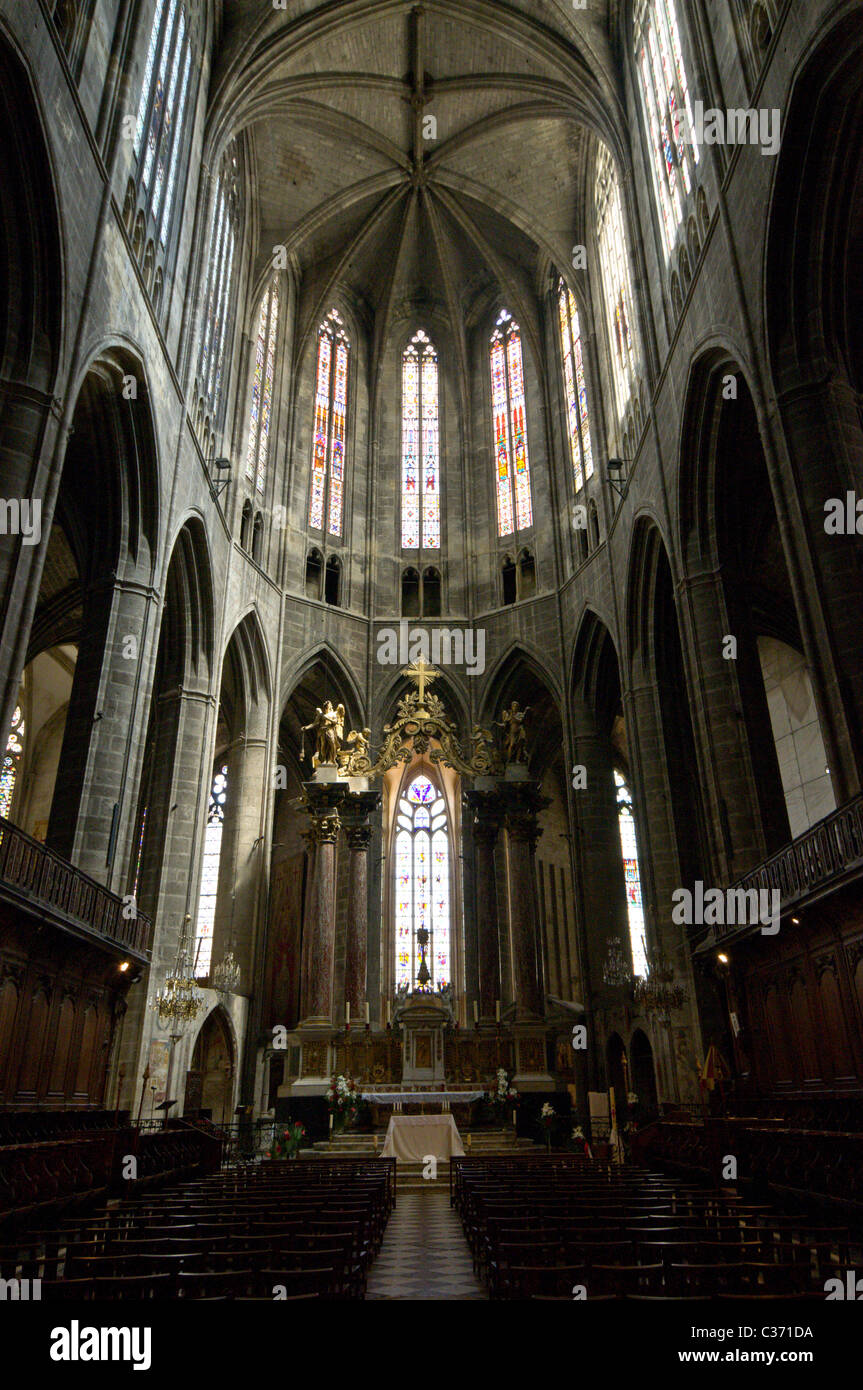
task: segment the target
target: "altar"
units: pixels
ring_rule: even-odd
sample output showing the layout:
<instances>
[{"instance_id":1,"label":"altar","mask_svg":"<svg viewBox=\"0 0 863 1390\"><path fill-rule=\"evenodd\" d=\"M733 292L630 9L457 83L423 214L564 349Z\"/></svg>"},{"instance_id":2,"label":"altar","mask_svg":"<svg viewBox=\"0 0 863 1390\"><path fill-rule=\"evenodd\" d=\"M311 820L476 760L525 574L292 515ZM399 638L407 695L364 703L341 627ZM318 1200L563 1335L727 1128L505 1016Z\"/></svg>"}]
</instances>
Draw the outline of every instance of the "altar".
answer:
<instances>
[{"instance_id":1,"label":"altar","mask_svg":"<svg viewBox=\"0 0 863 1390\"><path fill-rule=\"evenodd\" d=\"M429 1156L442 1161L455 1156L464 1156L464 1150L457 1127L451 1113L432 1115L406 1115L394 1113L390 1119L381 1157L393 1157L399 1162L423 1163Z\"/></svg>"}]
</instances>

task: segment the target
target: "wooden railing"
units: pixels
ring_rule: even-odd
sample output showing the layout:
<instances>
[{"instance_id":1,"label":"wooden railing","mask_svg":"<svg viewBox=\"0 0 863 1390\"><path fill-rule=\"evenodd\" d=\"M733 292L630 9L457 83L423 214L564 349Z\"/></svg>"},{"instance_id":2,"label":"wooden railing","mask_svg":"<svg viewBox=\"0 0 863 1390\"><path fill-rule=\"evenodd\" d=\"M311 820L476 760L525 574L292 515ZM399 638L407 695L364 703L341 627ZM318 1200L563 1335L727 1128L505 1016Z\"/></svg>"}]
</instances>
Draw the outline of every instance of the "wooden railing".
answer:
<instances>
[{"instance_id":1,"label":"wooden railing","mask_svg":"<svg viewBox=\"0 0 863 1390\"><path fill-rule=\"evenodd\" d=\"M0 893L23 901L29 905L41 907L85 936L95 936L109 942L144 961L149 961L152 931L151 920L140 912L125 916L123 900L41 843L0 816Z\"/></svg>"}]
</instances>

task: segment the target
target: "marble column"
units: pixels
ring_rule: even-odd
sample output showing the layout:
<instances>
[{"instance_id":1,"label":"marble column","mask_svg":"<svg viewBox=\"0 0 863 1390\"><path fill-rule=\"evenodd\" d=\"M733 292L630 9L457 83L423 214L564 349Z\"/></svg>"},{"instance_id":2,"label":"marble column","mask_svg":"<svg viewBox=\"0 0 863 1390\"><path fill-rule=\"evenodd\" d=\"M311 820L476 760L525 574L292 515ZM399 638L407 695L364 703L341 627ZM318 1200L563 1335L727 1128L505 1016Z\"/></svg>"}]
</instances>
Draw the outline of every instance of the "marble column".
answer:
<instances>
[{"instance_id":1,"label":"marble column","mask_svg":"<svg viewBox=\"0 0 863 1390\"><path fill-rule=\"evenodd\" d=\"M516 1016L516 1021L538 1019L544 1016L544 988L535 856L537 842L542 832L537 824L537 812L549 804L548 799L540 795L537 782L501 782L499 788L508 836L510 887L510 924Z\"/></svg>"},{"instance_id":2,"label":"marble column","mask_svg":"<svg viewBox=\"0 0 863 1390\"><path fill-rule=\"evenodd\" d=\"M312 853L308 874L304 914L301 975L302 986L301 1009L301 1025L331 1025L333 1021L333 999L336 917L335 888L336 847L341 828L338 808L344 798L345 788L337 783L304 783L312 821L308 837Z\"/></svg>"},{"instance_id":3,"label":"marble column","mask_svg":"<svg viewBox=\"0 0 863 1390\"><path fill-rule=\"evenodd\" d=\"M495 1023L496 1003L501 997L500 952L495 860L495 850L500 826L499 801L494 793L471 791L466 798L474 814L473 828L476 898L478 973L479 990L478 1011L480 1024Z\"/></svg>"},{"instance_id":4,"label":"marble column","mask_svg":"<svg viewBox=\"0 0 863 1390\"><path fill-rule=\"evenodd\" d=\"M369 822L369 815L380 806L381 794L373 791L348 794L341 808L341 817L345 830L349 853L349 878L347 922L345 948L345 1005L350 1004L351 1023L362 1023L365 1018L365 1007L367 999L368 887L368 852L372 837L372 828Z\"/></svg>"}]
</instances>

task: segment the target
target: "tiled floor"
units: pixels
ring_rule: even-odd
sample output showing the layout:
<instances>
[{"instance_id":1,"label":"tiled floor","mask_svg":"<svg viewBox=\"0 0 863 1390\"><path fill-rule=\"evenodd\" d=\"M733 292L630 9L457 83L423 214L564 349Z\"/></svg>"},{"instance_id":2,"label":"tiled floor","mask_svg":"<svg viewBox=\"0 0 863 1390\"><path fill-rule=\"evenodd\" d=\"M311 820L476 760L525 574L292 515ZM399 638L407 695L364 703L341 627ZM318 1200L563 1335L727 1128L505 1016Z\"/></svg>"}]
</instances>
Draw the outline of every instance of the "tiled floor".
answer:
<instances>
[{"instance_id":1,"label":"tiled floor","mask_svg":"<svg viewBox=\"0 0 863 1390\"><path fill-rule=\"evenodd\" d=\"M470 1253L457 1216L450 1207L448 1193L430 1189L399 1193L395 1211L389 1220L381 1250L374 1263L368 1281L367 1299L452 1300L479 1300L487 1297L483 1286L473 1271Z\"/></svg>"}]
</instances>

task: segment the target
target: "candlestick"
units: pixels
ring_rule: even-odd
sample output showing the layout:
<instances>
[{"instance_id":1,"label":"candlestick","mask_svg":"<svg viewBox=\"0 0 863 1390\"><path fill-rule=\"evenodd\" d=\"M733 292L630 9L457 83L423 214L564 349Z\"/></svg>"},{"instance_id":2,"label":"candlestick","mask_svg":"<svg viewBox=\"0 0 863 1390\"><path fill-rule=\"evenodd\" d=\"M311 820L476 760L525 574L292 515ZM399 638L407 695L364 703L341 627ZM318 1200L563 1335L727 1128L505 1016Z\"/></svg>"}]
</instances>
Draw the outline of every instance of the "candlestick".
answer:
<instances>
[{"instance_id":1,"label":"candlestick","mask_svg":"<svg viewBox=\"0 0 863 1390\"><path fill-rule=\"evenodd\" d=\"M500 1003L499 999L495 1001L496 1018L496 1022L500 1023Z\"/></svg>"},{"instance_id":2,"label":"candlestick","mask_svg":"<svg viewBox=\"0 0 863 1390\"><path fill-rule=\"evenodd\" d=\"M392 1013L391 1002L389 999L387 1002L387 1024L390 1025L392 1021Z\"/></svg>"},{"instance_id":3,"label":"candlestick","mask_svg":"<svg viewBox=\"0 0 863 1390\"><path fill-rule=\"evenodd\" d=\"M475 999L473 1002L473 1017L475 1026L478 1022L478 1004Z\"/></svg>"},{"instance_id":4,"label":"candlestick","mask_svg":"<svg viewBox=\"0 0 863 1390\"><path fill-rule=\"evenodd\" d=\"M369 1003L366 999L365 1006L365 1022L368 1026L370 1021L369 1008Z\"/></svg>"},{"instance_id":5,"label":"candlestick","mask_svg":"<svg viewBox=\"0 0 863 1390\"><path fill-rule=\"evenodd\" d=\"M345 1013L346 1022L349 1026L351 1018L351 1008L350 1001L346 1001L346 1015Z\"/></svg>"}]
</instances>

